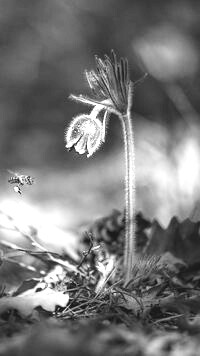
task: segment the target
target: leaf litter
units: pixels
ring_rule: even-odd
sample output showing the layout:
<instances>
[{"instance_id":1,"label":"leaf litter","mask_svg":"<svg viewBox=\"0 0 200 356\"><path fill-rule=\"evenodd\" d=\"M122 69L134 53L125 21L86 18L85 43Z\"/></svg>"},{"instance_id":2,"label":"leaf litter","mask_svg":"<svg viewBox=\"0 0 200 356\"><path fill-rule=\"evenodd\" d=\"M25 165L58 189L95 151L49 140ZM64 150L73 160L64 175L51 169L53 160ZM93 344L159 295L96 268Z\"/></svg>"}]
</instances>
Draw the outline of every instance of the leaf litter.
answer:
<instances>
[{"instance_id":1,"label":"leaf litter","mask_svg":"<svg viewBox=\"0 0 200 356\"><path fill-rule=\"evenodd\" d=\"M110 355L198 355L200 326L200 242L199 232L200 222L194 222L189 219L180 222L174 216L165 230L156 220L150 221L143 216L141 212L137 214L137 257L132 272L132 278L126 286L123 285L122 262L124 223L124 213L114 210L110 215L94 222L83 235L79 249L76 253L79 257L77 261L66 253L60 254L46 250L37 240L37 232L32 235L22 234L31 246L26 248L1 240L1 268L7 263L22 269L28 269L29 278L24 278L13 290L7 291L6 284L1 286L0 301L0 326L2 331L0 339L3 343L0 349L0 354L14 354L25 355L33 340L33 336L37 340L32 351L33 356L45 347L51 356L60 351L76 354L103 355L106 351ZM28 257L32 267L37 260L33 269L23 261ZM72 340L69 345L63 343L66 337ZM35 274L41 267L43 274ZM7 336L13 336L8 345ZM13 228L20 232L19 228L14 225ZM32 331L27 335L30 325ZM22 344L19 349L19 338ZM41 330L37 332L38 324ZM48 338L47 334L53 336Z\"/></svg>"}]
</instances>

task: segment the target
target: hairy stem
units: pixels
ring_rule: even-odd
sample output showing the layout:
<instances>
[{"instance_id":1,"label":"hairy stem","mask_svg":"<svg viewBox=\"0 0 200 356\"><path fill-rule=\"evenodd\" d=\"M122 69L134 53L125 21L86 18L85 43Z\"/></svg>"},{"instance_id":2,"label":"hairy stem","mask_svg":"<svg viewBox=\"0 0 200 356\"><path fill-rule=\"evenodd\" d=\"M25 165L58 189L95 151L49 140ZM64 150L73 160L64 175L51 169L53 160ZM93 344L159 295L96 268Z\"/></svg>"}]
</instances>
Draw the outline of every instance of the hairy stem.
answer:
<instances>
[{"instance_id":1,"label":"hairy stem","mask_svg":"<svg viewBox=\"0 0 200 356\"><path fill-rule=\"evenodd\" d=\"M122 124L124 141L125 151L125 167L126 171L125 182L125 239L124 262L124 271L125 285L130 281L132 273L132 269L135 258L135 200L135 163L134 140L134 135L132 126L131 115L129 108L126 114L120 116Z\"/></svg>"}]
</instances>

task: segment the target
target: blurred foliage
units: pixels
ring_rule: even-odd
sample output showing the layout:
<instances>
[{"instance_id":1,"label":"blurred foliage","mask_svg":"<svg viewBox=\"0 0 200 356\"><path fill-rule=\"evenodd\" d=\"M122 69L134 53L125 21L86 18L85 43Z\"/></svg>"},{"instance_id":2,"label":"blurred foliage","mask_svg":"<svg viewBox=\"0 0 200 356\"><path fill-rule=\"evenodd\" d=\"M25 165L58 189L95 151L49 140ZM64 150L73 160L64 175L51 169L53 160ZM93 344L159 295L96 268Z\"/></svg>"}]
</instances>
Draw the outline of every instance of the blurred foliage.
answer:
<instances>
[{"instance_id":1,"label":"blurred foliage","mask_svg":"<svg viewBox=\"0 0 200 356\"><path fill-rule=\"evenodd\" d=\"M200 4L196 1L182 1L176 0L165 2L157 0L150 3L146 0L100 0L34 0L0 0L0 7L0 113L1 117L0 132L0 156L2 167L19 166L47 166L57 164L69 164L73 159L73 155L68 155L64 147L63 132L73 116L82 111L81 107L68 100L69 93L86 93L88 89L83 76L83 70L92 68L94 63L94 54L102 55L114 48L120 56L125 56L129 59L132 81L140 78L146 70L152 75L142 85L138 85L135 95L134 111L150 120L157 120L171 126L178 116L177 111L164 89L162 80L178 80L186 91L196 110L200 110L198 96L198 77ZM112 129L114 137L99 154L106 152L116 143L119 136L118 124L113 122ZM157 60L156 72L152 64Z\"/></svg>"}]
</instances>

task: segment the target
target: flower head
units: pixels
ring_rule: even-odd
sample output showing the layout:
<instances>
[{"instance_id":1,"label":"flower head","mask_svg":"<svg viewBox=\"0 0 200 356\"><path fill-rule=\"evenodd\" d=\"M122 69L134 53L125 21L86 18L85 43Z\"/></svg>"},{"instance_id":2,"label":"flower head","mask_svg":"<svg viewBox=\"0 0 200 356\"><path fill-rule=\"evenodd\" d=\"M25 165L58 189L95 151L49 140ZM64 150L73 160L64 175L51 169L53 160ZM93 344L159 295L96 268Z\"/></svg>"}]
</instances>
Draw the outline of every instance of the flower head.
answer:
<instances>
[{"instance_id":1,"label":"flower head","mask_svg":"<svg viewBox=\"0 0 200 356\"><path fill-rule=\"evenodd\" d=\"M81 114L73 119L65 133L66 146L70 151L73 147L79 154L87 153L87 157L89 157L98 149L102 142L102 137L103 127L101 122L98 118L94 117L90 114L90 115L85 114Z\"/></svg>"},{"instance_id":2,"label":"flower head","mask_svg":"<svg viewBox=\"0 0 200 356\"><path fill-rule=\"evenodd\" d=\"M93 106L93 108L90 114L82 114L73 119L65 134L66 146L69 149L75 148L76 151L80 154L87 153L87 157L90 157L99 147L105 140L105 135L110 113L114 113L120 116L125 114L130 110L131 102L131 83L129 79L128 60L121 58L119 62L113 50L111 59L106 54L103 60L96 56L96 68L97 69L85 72L87 80L93 94L93 98L86 97L82 95L77 96L73 95L69 96L73 99L83 103ZM96 116L103 111L104 115L102 121Z\"/></svg>"},{"instance_id":3,"label":"flower head","mask_svg":"<svg viewBox=\"0 0 200 356\"><path fill-rule=\"evenodd\" d=\"M118 62L116 55L113 50L111 53L111 58L105 55L104 59L100 59L97 55L95 58L96 64L96 70L87 71L85 72L88 83L92 91L94 98L90 98L82 96L83 95L77 96L71 95L71 98L82 102L86 104L94 105L99 104L103 105L108 111L113 112L120 114L125 114L127 110L131 105L131 83L129 78L129 74L128 63L127 59L122 58Z\"/></svg>"}]
</instances>

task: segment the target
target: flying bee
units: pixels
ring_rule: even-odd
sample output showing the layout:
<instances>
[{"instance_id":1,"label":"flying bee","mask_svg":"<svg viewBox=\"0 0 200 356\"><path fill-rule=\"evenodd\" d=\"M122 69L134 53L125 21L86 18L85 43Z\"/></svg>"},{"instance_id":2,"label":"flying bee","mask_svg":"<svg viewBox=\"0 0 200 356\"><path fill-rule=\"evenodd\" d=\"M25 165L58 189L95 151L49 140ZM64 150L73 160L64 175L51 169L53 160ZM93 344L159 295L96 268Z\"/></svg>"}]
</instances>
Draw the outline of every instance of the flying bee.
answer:
<instances>
[{"instance_id":1,"label":"flying bee","mask_svg":"<svg viewBox=\"0 0 200 356\"><path fill-rule=\"evenodd\" d=\"M14 175L12 176L8 179L8 183L13 184L15 184L14 188L13 188L16 193L22 194L21 187L25 185L32 185L34 182L34 178L29 175L21 175L17 173L11 172L13 171L8 170L9 174L10 173Z\"/></svg>"},{"instance_id":2,"label":"flying bee","mask_svg":"<svg viewBox=\"0 0 200 356\"><path fill-rule=\"evenodd\" d=\"M29 175L21 175L15 174L15 175L10 177L8 180L9 183L11 184L15 183L13 184L17 184L21 186L22 186L26 184L27 185L32 185L34 182L34 178Z\"/></svg>"}]
</instances>

